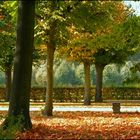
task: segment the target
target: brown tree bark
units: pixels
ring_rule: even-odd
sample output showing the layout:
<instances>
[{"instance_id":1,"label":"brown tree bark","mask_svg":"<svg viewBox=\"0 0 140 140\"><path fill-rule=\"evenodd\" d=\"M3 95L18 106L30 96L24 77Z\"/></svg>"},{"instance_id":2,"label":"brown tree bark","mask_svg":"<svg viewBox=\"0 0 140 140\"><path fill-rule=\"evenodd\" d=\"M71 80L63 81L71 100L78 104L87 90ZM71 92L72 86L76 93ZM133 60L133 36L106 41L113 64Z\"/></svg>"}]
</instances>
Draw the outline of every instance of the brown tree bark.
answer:
<instances>
[{"instance_id":1,"label":"brown tree bark","mask_svg":"<svg viewBox=\"0 0 140 140\"><path fill-rule=\"evenodd\" d=\"M53 114L53 68L54 54L56 46L56 35L57 25L57 21L55 20L53 21L52 22L50 26L50 28L48 32L48 36L47 49L47 84L46 89L47 87L46 92L46 101L45 108L43 114L47 116L52 116ZM54 12L52 11L56 10L57 1L53 1L52 3L51 1L51 11Z\"/></svg>"},{"instance_id":2,"label":"brown tree bark","mask_svg":"<svg viewBox=\"0 0 140 140\"><path fill-rule=\"evenodd\" d=\"M5 81L6 79L5 83L6 87L5 86L6 96L6 101L9 101L10 100L11 86L11 67L7 67L5 70Z\"/></svg>"},{"instance_id":3,"label":"brown tree bark","mask_svg":"<svg viewBox=\"0 0 140 140\"><path fill-rule=\"evenodd\" d=\"M9 108L8 115L3 124L3 128L5 129L12 125L15 125L18 121L19 125L19 129L29 129L33 126L32 125L29 113L29 108L30 92L31 82L32 62L32 55L34 47L33 48L34 34L34 21L35 5L35 1L28 1L20 0L22 1L18 1L18 11L17 30L16 50L15 53L14 66L13 81L11 94ZM18 120L21 119L19 123Z\"/></svg>"},{"instance_id":4,"label":"brown tree bark","mask_svg":"<svg viewBox=\"0 0 140 140\"><path fill-rule=\"evenodd\" d=\"M44 113L44 115L51 116L53 115L52 110L53 112L53 66L54 54L55 48L52 44L48 44L47 49L47 85L46 89L47 87L46 94L46 103Z\"/></svg>"},{"instance_id":5,"label":"brown tree bark","mask_svg":"<svg viewBox=\"0 0 140 140\"><path fill-rule=\"evenodd\" d=\"M85 82L84 89L85 87L84 101L84 105L90 105L91 103L91 96L90 89L91 85L90 76L90 64L85 62L84 63L84 68L85 78Z\"/></svg>"},{"instance_id":6,"label":"brown tree bark","mask_svg":"<svg viewBox=\"0 0 140 140\"><path fill-rule=\"evenodd\" d=\"M102 102L103 101L102 94L102 86L103 72L105 65L96 63L95 65L96 73L96 89L95 98L95 102Z\"/></svg>"},{"instance_id":7,"label":"brown tree bark","mask_svg":"<svg viewBox=\"0 0 140 140\"><path fill-rule=\"evenodd\" d=\"M53 72L53 67L54 55L56 44L55 45L56 39L55 41L56 29L56 21L55 21L51 24L49 34L49 42L47 44L47 85L46 89L47 87L46 94L46 102L45 106L44 115L48 116L52 116L53 115L52 111L53 113L53 77L54 79Z\"/></svg>"}]
</instances>

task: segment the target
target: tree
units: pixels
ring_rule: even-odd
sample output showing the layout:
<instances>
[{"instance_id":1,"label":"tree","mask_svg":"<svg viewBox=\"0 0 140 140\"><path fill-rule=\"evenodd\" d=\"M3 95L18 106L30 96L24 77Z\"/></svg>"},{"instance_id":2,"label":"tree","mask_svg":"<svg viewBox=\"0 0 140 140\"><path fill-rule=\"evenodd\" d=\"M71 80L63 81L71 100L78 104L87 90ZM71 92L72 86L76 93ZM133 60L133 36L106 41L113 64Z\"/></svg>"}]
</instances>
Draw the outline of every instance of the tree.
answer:
<instances>
[{"instance_id":1,"label":"tree","mask_svg":"<svg viewBox=\"0 0 140 140\"><path fill-rule=\"evenodd\" d=\"M16 37L15 36L15 23L11 14L11 7L10 9L11 4L15 4L12 2L1 2L0 9L1 13L0 28L0 60L0 64L1 70L5 72L5 78L6 84L5 82L6 88L6 100L9 101L11 89L11 74L13 63L13 53L15 45L15 41Z\"/></svg>"},{"instance_id":2,"label":"tree","mask_svg":"<svg viewBox=\"0 0 140 140\"><path fill-rule=\"evenodd\" d=\"M52 116L52 112L53 106L52 102L53 102L52 100L53 96L52 98L53 90L53 66L54 54L56 46L56 31L57 21L52 17L54 16L53 13L56 9L57 5L57 1L51 2L51 1L47 3L41 3L41 8L42 6L42 5L44 6L48 4L49 8L47 7L50 11L51 12L47 13L47 20L49 21L46 21L46 15L44 20L42 17L42 21L43 23L45 19L45 22L49 22L46 26L42 28L42 25L40 25L41 23L39 19L38 23L39 21L38 25L44 33L45 39L44 39L46 43L45 43L47 46L47 69L46 67L47 71L47 85L46 89L47 87L46 96L46 102L44 114L46 114L48 116ZM40 9L40 12L45 12L41 10L43 9ZM52 20L48 20L49 16L51 19Z\"/></svg>"},{"instance_id":3,"label":"tree","mask_svg":"<svg viewBox=\"0 0 140 140\"><path fill-rule=\"evenodd\" d=\"M78 58L83 58L82 55L87 56L85 55L90 56L90 57L95 65L96 73L96 87L95 102L102 102L102 80L104 67L108 64L113 63L120 63L125 61L129 55L133 54L135 52L134 50L138 47L139 41L138 42L139 36L139 20L135 17L131 18L132 15L130 9L126 7L123 3L119 2L113 2L107 1L103 2L94 2L98 6L93 8L93 3L91 2L83 2L76 10L73 14L72 19L73 26L75 27L75 31L74 34L78 36L71 40L69 46L73 46L71 45L74 44L73 47L70 47L70 53L69 51L70 56L75 58L80 57ZM76 50L75 47L79 48L79 52L78 49L75 55L73 55L74 50ZM134 26L136 26L135 29L134 28L133 30ZM132 34L134 35L132 38ZM84 51L80 50L84 49ZM86 52L88 51L89 53Z\"/></svg>"},{"instance_id":4,"label":"tree","mask_svg":"<svg viewBox=\"0 0 140 140\"><path fill-rule=\"evenodd\" d=\"M100 35L111 32L113 24L115 25L119 23L123 20L124 20L129 11L123 9L125 9L125 8L123 4L119 2L112 2L104 1L100 2L94 1L90 2L84 1L71 13L71 20L72 26L70 27L70 31L73 35L70 39L68 47L65 52L66 52L67 57L71 57L70 58L73 62L73 60L81 62L84 64L85 72L85 95L84 104L86 105L90 104L90 66L94 61L96 68L96 82L97 86L96 87L96 91L97 95L101 93L102 81L101 83L100 75L102 78L102 72L106 64L104 65L97 65L96 60L96 59L93 54L97 54L99 49L100 55L102 55L100 51L100 47L95 44L93 45L92 41L90 40L96 40Z\"/></svg>"},{"instance_id":5,"label":"tree","mask_svg":"<svg viewBox=\"0 0 140 140\"><path fill-rule=\"evenodd\" d=\"M124 63L130 55L132 55L138 51L139 41L139 33L140 35L139 29L138 31L140 25L139 22L140 22L138 17L132 16L133 17L128 17L125 21L125 22L117 26L111 33L107 35L101 36L98 38L96 44L94 41L95 44L99 46L100 43L100 47L98 50L94 55L95 59L95 65L96 69L97 81L96 81L98 85L96 86L99 88L96 88L96 94L95 101L98 102L102 101L102 90L101 92L102 86L102 75L104 67L109 64L114 63Z\"/></svg>"},{"instance_id":6,"label":"tree","mask_svg":"<svg viewBox=\"0 0 140 140\"><path fill-rule=\"evenodd\" d=\"M31 81L32 61L33 46L34 34L34 21L35 5L35 1L25 1L23 0L18 2L18 11L17 30L17 34L16 47L14 63L14 69L13 82L11 95L9 107L8 115L4 122L3 123L3 128L5 129L9 127L9 125L15 125L19 119L21 119L19 129L30 129L32 126L29 113L29 109L30 89Z\"/></svg>"},{"instance_id":7,"label":"tree","mask_svg":"<svg viewBox=\"0 0 140 140\"><path fill-rule=\"evenodd\" d=\"M75 32L73 28L75 27L71 27L70 30L71 36L69 40L70 40L68 44L68 47L63 47L59 49L59 55L61 55L61 57L65 57L67 60L68 61L76 61L81 63L82 61L84 68L84 82L85 80L84 85L85 89L84 100L84 105L90 105L91 96L90 91L91 80L90 79L90 66L93 60L92 55L90 54L92 54L90 49L86 48L86 46L81 44L80 47L77 42L71 44L71 42L75 42L75 40L77 40L81 35L83 39L85 36L85 33L83 36L77 32ZM87 37L89 35L87 34L86 34Z\"/></svg>"},{"instance_id":8,"label":"tree","mask_svg":"<svg viewBox=\"0 0 140 140\"><path fill-rule=\"evenodd\" d=\"M56 1L51 1L39 3L38 8L38 10L36 16L38 19L38 24L36 28L37 30L36 36L39 36L43 39L38 39L44 44L45 42L47 49L47 78L46 103L45 107L44 114L48 116L52 116L53 104L53 67L54 55L56 48L62 44L64 44L66 43L67 33L66 24L67 14L72 8L72 7L75 3L76 2L66 1L60 1L54 0Z\"/></svg>"}]
</instances>

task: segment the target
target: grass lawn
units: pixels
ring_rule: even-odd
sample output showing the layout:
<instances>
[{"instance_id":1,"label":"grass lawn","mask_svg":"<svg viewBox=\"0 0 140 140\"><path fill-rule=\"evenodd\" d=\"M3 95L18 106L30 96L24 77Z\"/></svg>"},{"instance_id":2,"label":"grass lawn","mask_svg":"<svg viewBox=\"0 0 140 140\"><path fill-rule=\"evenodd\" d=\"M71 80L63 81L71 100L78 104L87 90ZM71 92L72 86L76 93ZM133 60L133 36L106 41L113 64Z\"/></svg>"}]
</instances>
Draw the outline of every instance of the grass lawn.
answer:
<instances>
[{"instance_id":1,"label":"grass lawn","mask_svg":"<svg viewBox=\"0 0 140 140\"><path fill-rule=\"evenodd\" d=\"M140 113L128 113L114 114L110 112L54 112L53 117L50 117L42 116L40 112L31 112L31 115L33 126L32 130L24 132L25 133L19 133L16 135L16 139L68 139L117 139L140 139ZM3 115L7 112L1 112Z\"/></svg>"}]
</instances>

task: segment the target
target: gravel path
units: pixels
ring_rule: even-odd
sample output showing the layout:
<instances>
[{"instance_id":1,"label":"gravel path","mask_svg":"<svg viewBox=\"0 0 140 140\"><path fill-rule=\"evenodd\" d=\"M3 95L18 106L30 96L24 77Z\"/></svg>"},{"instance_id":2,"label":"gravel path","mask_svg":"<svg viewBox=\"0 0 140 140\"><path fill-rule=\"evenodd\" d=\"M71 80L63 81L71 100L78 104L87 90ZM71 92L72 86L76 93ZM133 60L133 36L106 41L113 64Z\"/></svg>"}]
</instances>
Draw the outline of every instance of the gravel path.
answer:
<instances>
[{"instance_id":1,"label":"gravel path","mask_svg":"<svg viewBox=\"0 0 140 140\"><path fill-rule=\"evenodd\" d=\"M99 111L104 112L108 111L106 112L112 112L112 106L95 106L97 107L91 106L54 106L53 111L90 111L101 112ZM140 106L121 106L121 112L140 112ZM43 109L44 106L31 106L30 109L30 111L38 111L42 109ZM8 110L8 106L0 106L0 111L6 111Z\"/></svg>"}]
</instances>

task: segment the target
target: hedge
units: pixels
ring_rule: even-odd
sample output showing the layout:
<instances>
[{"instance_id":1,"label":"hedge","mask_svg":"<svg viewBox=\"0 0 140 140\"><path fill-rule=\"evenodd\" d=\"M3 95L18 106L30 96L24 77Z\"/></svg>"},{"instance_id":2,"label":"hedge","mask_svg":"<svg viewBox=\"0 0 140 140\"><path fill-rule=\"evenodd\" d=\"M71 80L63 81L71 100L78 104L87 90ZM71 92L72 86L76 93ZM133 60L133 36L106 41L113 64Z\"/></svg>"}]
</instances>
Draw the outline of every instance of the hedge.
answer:
<instances>
[{"instance_id":1,"label":"hedge","mask_svg":"<svg viewBox=\"0 0 140 140\"><path fill-rule=\"evenodd\" d=\"M83 100L84 92L84 88L82 87L59 87L55 88L54 89L53 98L54 102L82 102ZM127 88L121 87L123 88L103 88L103 99L106 100L139 100L140 98L140 88ZM45 101L46 90L45 88L41 88L35 87L31 89L31 95L30 100L33 101ZM0 88L0 101L5 101L6 96L5 95L5 88ZM95 92L95 88L93 86L91 89L92 101L94 101Z\"/></svg>"}]
</instances>

